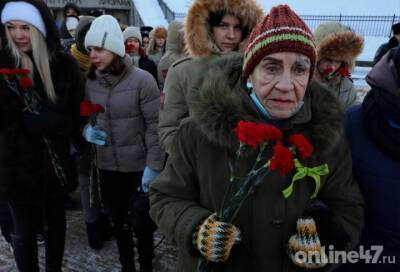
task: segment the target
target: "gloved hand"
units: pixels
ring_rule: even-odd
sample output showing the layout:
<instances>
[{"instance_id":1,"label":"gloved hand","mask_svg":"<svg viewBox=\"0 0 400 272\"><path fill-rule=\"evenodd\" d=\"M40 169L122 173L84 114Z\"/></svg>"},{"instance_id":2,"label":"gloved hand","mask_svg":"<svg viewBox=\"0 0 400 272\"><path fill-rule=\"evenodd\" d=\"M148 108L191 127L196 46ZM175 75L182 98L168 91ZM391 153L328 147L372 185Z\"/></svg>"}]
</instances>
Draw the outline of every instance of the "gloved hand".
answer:
<instances>
[{"instance_id":1,"label":"gloved hand","mask_svg":"<svg viewBox=\"0 0 400 272\"><path fill-rule=\"evenodd\" d=\"M320 239L317 232L317 228L314 219L310 217L302 217L297 220L297 233L290 237L288 245L288 253L290 258L294 264L300 267L310 269L318 269L324 267L328 263L328 259L324 249L322 251ZM319 254L315 255L317 251Z\"/></svg>"},{"instance_id":2,"label":"gloved hand","mask_svg":"<svg viewBox=\"0 0 400 272\"><path fill-rule=\"evenodd\" d=\"M241 240L240 230L232 224L219 221L216 213L213 213L202 222L199 226L194 235L194 244L200 252L208 261L217 262L222 262L226 261L229 257L232 248L234 244L240 242Z\"/></svg>"},{"instance_id":3,"label":"gloved hand","mask_svg":"<svg viewBox=\"0 0 400 272\"><path fill-rule=\"evenodd\" d=\"M149 187L151 183L160 173L160 171L158 171L154 170L147 166L146 166L143 173L142 182L142 188L143 192L148 193L149 191Z\"/></svg>"},{"instance_id":4,"label":"gloved hand","mask_svg":"<svg viewBox=\"0 0 400 272\"><path fill-rule=\"evenodd\" d=\"M87 142L89 142L98 145L105 145L107 136L107 133L102 129L96 126L94 128L92 125L88 125L84 130L84 131L83 135Z\"/></svg>"}]
</instances>

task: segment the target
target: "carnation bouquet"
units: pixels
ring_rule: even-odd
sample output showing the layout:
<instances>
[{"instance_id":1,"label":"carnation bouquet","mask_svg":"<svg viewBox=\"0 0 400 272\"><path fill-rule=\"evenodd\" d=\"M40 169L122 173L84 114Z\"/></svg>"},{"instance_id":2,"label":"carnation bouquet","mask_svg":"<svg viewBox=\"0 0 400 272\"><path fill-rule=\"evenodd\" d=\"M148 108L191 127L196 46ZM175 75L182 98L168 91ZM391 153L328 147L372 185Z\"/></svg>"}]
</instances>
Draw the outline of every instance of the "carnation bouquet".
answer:
<instances>
[{"instance_id":1,"label":"carnation bouquet","mask_svg":"<svg viewBox=\"0 0 400 272\"><path fill-rule=\"evenodd\" d=\"M301 165L299 158L303 160L311 156L314 150L312 145L307 138L300 134L296 134L289 136L286 140L289 146L283 145L284 139L283 134L278 128L267 124L244 121L239 121L233 130L239 141L239 146L233 160L229 162L229 168L230 172L229 185L223 198L222 204L217 214L217 219L223 222L230 223L234 221L245 201L259 185L267 180L267 176L271 171L278 170L280 175L283 176L295 169L297 173L293 176L291 185L282 191L282 196L288 199L294 190L294 183L299 180L307 176L313 178L315 183L315 190L311 198L315 198L320 188L320 176L328 174L328 166L325 164L312 168ZM241 179L236 176L236 165L243 153L249 149L258 152L252 167L244 178ZM208 262L205 258L201 258L198 265L198 271L204 272L213 270L214 263ZM234 183L241 184L236 192L231 192ZM272 147L272 155L266 158L265 155L271 153L266 150ZM232 195L229 199L227 195Z\"/></svg>"},{"instance_id":2,"label":"carnation bouquet","mask_svg":"<svg viewBox=\"0 0 400 272\"><path fill-rule=\"evenodd\" d=\"M39 95L33 88L33 82L29 75L31 70L25 69L14 69L2 68L0 71L0 75L2 75L4 80L7 85L8 89L15 93L19 97L22 102L24 106L23 111L30 114L39 115L42 110L42 99ZM48 151L53 168L57 177L60 181L63 186L66 186L67 180L65 173L62 167L58 156L49 137L44 135L43 134L42 138L46 146L47 151Z\"/></svg>"}]
</instances>

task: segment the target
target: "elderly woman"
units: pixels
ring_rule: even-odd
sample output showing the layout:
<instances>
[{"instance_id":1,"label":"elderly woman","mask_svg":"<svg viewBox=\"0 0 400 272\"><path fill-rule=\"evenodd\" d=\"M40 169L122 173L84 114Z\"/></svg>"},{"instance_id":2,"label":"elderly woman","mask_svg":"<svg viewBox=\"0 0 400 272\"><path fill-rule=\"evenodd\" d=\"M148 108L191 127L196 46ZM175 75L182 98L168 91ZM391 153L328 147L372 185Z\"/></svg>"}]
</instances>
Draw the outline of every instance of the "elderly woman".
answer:
<instances>
[{"instance_id":1,"label":"elderly woman","mask_svg":"<svg viewBox=\"0 0 400 272\"><path fill-rule=\"evenodd\" d=\"M239 55L218 59L209 70L192 103L193 116L179 128L166 168L152 184L150 193L151 215L162 231L176 242L179 250L178 271L194 271L200 258L207 260L222 271L299 271L305 267L330 269L323 257L320 261L298 257L308 253L312 249L323 255L322 245L339 250L347 250L358 242L363 222L363 202L359 189L352 176L351 156L343 134L343 115L339 102L317 84L311 82L316 58L312 34L303 21L286 4L271 8L270 14L252 31L244 59ZM237 140L234 130L239 121L247 121L262 127L273 124L281 130L280 138L286 139L291 135L300 133L309 139L315 150L309 158L296 161L296 170L301 170L299 164L326 170L320 172L310 168L309 176L291 186L292 177L299 174L293 169L282 176L273 169L277 162L269 163L271 170L267 176L258 176L240 207L234 197L243 195L238 189L243 187L258 153L256 149L247 148L241 153L235 152L244 146ZM261 155L262 161L271 157L272 150L269 145ZM311 172L318 172L319 188L317 195ZM288 142L284 141L277 143L273 150L276 154ZM229 212L228 208L235 208L236 216ZM239 157L238 163L233 164L235 156ZM293 188L289 194L285 188ZM310 201L315 195L318 201Z\"/></svg>"}]
</instances>

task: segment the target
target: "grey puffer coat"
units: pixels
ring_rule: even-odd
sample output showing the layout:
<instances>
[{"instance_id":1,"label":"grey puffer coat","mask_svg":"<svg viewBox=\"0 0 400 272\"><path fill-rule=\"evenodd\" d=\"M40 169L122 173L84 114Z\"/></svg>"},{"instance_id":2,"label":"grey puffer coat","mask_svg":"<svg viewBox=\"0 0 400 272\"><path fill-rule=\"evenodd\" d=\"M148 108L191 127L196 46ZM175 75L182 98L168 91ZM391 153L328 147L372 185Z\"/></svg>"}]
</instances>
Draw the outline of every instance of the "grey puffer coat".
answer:
<instances>
[{"instance_id":1,"label":"grey puffer coat","mask_svg":"<svg viewBox=\"0 0 400 272\"><path fill-rule=\"evenodd\" d=\"M113 171L128 172L142 171L146 165L155 170L161 170L164 160L164 153L159 146L157 132L159 101L160 93L156 82L150 73L133 66L130 56L125 56L124 60L127 67L120 76L114 76L96 71L96 80L88 80L86 84L86 97L93 103L100 104L105 108L105 112L97 116L97 124L105 130L107 134L107 142L105 146L97 146L97 154L98 166L100 169Z\"/></svg>"}]
</instances>

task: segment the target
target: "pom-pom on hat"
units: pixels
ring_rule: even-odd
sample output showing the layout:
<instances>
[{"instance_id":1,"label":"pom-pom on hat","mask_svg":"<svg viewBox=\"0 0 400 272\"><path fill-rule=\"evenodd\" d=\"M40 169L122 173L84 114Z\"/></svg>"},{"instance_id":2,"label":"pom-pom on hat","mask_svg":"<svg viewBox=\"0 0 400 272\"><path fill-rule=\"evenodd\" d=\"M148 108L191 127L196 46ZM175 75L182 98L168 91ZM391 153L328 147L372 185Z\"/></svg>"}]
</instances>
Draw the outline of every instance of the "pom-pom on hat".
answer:
<instances>
[{"instance_id":1,"label":"pom-pom on hat","mask_svg":"<svg viewBox=\"0 0 400 272\"><path fill-rule=\"evenodd\" d=\"M1 14L1 23L4 24L13 20L25 22L33 26L40 31L43 36L46 37L47 33L45 24L40 12L35 6L27 2L21 1L13 1L7 3L4 7Z\"/></svg>"},{"instance_id":2,"label":"pom-pom on hat","mask_svg":"<svg viewBox=\"0 0 400 272\"><path fill-rule=\"evenodd\" d=\"M88 48L92 46L106 49L124 58L125 52L125 48L123 36L118 22L113 16L107 15L103 15L96 18L92 23L89 30L86 35L85 40L85 47Z\"/></svg>"},{"instance_id":3,"label":"pom-pom on hat","mask_svg":"<svg viewBox=\"0 0 400 272\"><path fill-rule=\"evenodd\" d=\"M139 40L140 44L142 44L142 36L139 28L138 27L130 26L131 27L127 27L123 32L124 41L125 43L127 39L131 38L135 38Z\"/></svg>"},{"instance_id":4,"label":"pom-pom on hat","mask_svg":"<svg viewBox=\"0 0 400 272\"><path fill-rule=\"evenodd\" d=\"M310 78L312 77L316 60L316 53L314 39L312 33L302 19L286 5L279 5L272 8L268 14L261 23L257 24L250 35L249 41L244 55L243 78L247 79L261 60L267 55L280 52L293 52L303 54L310 58L311 63L310 74Z\"/></svg>"}]
</instances>

